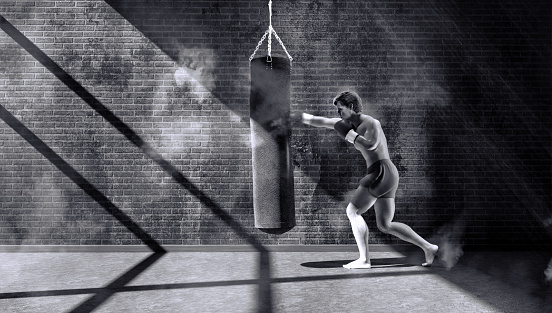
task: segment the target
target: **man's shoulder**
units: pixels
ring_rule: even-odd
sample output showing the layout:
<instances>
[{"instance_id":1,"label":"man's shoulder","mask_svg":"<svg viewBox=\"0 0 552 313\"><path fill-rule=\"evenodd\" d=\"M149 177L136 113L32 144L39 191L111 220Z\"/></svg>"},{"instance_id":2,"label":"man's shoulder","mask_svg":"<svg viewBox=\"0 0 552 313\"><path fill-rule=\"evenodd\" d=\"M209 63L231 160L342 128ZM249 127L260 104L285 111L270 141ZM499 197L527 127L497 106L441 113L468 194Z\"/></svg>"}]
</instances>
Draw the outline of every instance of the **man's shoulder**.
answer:
<instances>
[{"instance_id":1,"label":"man's shoulder","mask_svg":"<svg viewBox=\"0 0 552 313\"><path fill-rule=\"evenodd\" d=\"M379 121L373 117L369 115L363 114L361 114L361 120L362 120L361 124L379 124Z\"/></svg>"}]
</instances>

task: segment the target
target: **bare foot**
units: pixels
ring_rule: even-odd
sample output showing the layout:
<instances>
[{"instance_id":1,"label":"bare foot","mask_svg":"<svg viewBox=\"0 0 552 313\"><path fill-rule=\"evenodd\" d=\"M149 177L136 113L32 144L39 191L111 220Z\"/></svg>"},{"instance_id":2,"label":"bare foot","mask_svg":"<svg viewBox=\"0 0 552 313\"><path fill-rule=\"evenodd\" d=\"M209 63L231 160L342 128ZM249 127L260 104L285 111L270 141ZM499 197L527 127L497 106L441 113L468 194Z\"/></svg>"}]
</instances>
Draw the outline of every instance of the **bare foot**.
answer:
<instances>
[{"instance_id":1,"label":"bare foot","mask_svg":"<svg viewBox=\"0 0 552 313\"><path fill-rule=\"evenodd\" d=\"M426 262L421 265L425 267L430 267L432 264L439 249L440 248L436 245L432 245L431 249L425 250L424 249Z\"/></svg>"},{"instance_id":2,"label":"bare foot","mask_svg":"<svg viewBox=\"0 0 552 313\"><path fill-rule=\"evenodd\" d=\"M350 269L370 269L371 267L371 263L360 259L358 259L342 266L345 268Z\"/></svg>"}]
</instances>

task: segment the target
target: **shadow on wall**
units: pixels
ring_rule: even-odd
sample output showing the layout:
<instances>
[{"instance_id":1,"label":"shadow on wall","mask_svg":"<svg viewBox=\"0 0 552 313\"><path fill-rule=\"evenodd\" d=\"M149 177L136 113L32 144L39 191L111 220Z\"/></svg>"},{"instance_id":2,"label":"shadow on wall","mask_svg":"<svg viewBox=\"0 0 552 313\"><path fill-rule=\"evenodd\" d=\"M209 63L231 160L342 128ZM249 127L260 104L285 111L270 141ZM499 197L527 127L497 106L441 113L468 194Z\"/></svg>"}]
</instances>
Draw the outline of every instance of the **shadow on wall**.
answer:
<instances>
[{"instance_id":1,"label":"shadow on wall","mask_svg":"<svg viewBox=\"0 0 552 313\"><path fill-rule=\"evenodd\" d=\"M230 43L230 39L237 35L232 30L241 24L240 19L221 16L221 10L218 2L214 2L207 7L196 7L193 2L166 2L115 0L104 1L115 10L179 65L180 69L175 74L175 80L179 86L188 85L201 85L228 107L239 115L248 117L249 105L240 100L247 99L249 92L249 72L241 71L248 60L246 54L251 51L245 50L240 55L230 49L236 46ZM259 30L251 27L248 34L239 34L252 39L257 36ZM238 14L239 7L235 7L232 13ZM234 81L232 88L228 88L228 82Z\"/></svg>"},{"instance_id":2,"label":"shadow on wall","mask_svg":"<svg viewBox=\"0 0 552 313\"><path fill-rule=\"evenodd\" d=\"M266 0L248 4L248 9L259 7L260 15L250 14L248 10L242 10L242 2L213 2L207 6L195 7L193 2L179 2L123 1L107 0L106 2L178 64L182 67L175 74L176 83L185 86L196 83L207 88L210 93L245 121L249 121L249 104L246 100L249 96L249 74L248 57L268 25ZM355 173L364 173L362 156L350 149L332 132L321 132L309 136L306 152L302 143L296 140L301 129L295 129L292 141L295 164L300 169L308 168L304 173L317 183L305 212L298 211L306 218L299 227L304 227L306 234L316 233L311 240L307 234L302 242L322 244L344 242L336 237L334 225L327 225L327 221L311 211L323 210L320 214L327 214L329 210L342 214L343 208L335 204L345 202L347 194L360 178ZM318 98L313 102L326 102L340 90L333 90L330 95L320 91L318 86L311 81L297 81L296 74L305 71L307 75L320 76L323 69L316 64L318 55L305 62L304 54L317 50L317 42L321 40L336 42L341 40L340 27L329 20L316 18L316 13L302 5L291 4L274 8L274 15L306 17L306 21L301 19L287 21L291 23L300 23L299 28L313 28L312 21L321 21L322 27L335 37L328 39L307 37L316 31L302 33L298 36L307 36L303 42L307 45L290 51L294 58L302 61L293 63L292 78L292 94L299 84L303 83L306 94L303 98ZM373 82L375 73L368 64L380 61L381 53L366 55L370 60L351 64L346 56L337 51L332 51L331 57L344 66L354 67L361 64L372 79L362 79ZM346 39L351 49L361 50L373 45L374 38L358 41L353 37ZM350 78L338 71L337 76L346 85L354 85ZM215 226L216 221L208 221L207 215L202 221L202 228L206 229L211 225ZM371 29L376 28L369 18L361 22ZM326 116L335 116L335 110L329 105ZM236 40L244 43L241 51L234 50L240 45L235 44ZM266 39L256 56L263 52L267 44ZM324 8L333 14L340 11L335 8ZM280 45L274 39L271 47L280 49ZM339 237L351 237L347 226L346 233ZM303 10L296 15L292 14L292 10ZM332 205L322 208L321 203ZM338 153L345 149L349 149L347 153ZM376 55L378 59L372 60L371 55ZM308 158L310 162L300 164ZM311 162L316 163L314 171Z\"/></svg>"},{"instance_id":3,"label":"shadow on wall","mask_svg":"<svg viewBox=\"0 0 552 313\"><path fill-rule=\"evenodd\" d=\"M47 159L69 178L93 199L137 237L153 251L159 253L164 253L165 251L156 240L155 240L128 216L116 206L101 192L89 182L49 147L2 106L0 104L0 118L5 122Z\"/></svg>"},{"instance_id":4,"label":"shadow on wall","mask_svg":"<svg viewBox=\"0 0 552 313\"><path fill-rule=\"evenodd\" d=\"M206 6L194 6L192 2L186 3L116 0L105 1L183 68L175 76L177 81L196 80L224 104L244 119L248 119L249 105L242 100L248 98L249 88L248 57L268 25L268 12L265 0L248 5L249 9L260 9L261 15L251 14L242 9L242 3L230 3L214 2ZM359 20L360 28L372 31L356 34L342 33L342 27L347 13L337 1L329 5L304 5L293 3L273 8L273 16L295 16L281 21L284 27L291 26L308 31L287 34L295 42L300 42L301 46L293 48L292 55L300 62L294 62L293 72L306 74L298 80L299 73L292 76L295 91L302 83L301 98L296 100L300 105L306 98L318 103L330 103L331 98L345 87L333 87L330 91L308 79L309 75L317 79L328 75L325 68L320 66L319 60L331 58L336 61L336 71L330 74L340 86L353 86L362 94L376 91L376 85L385 85L388 79L386 70L388 63L384 49L387 34L370 18ZM362 157L353 152L354 156L349 157L340 152L345 147L334 133L321 133L310 137L312 143L306 153L294 133L295 158L296 164L307 158L321 162L317 171L305 173L319 179L312 203L319 202L328 195L335 201L342 201L351 188L348 184L352 181L357 182L360 177L354 173L364 172ZM327 50L317 48L321 42L331 45L338 45L344 49ZM335 111L329 104L326 112L317 112L327 116L335 116ZM243 51L234 51L238 45L232 44L231 40L243 42ZM360 53L364 55L351 62L351 57ZM336 156L339 152L341 164L336 167ZM319 19L318 14L328 15L333 18ZM279 44L273 39L273 49L279 48ZM363 6L364 14L370 15L370 11ZM297 35L305 40L297 40Z\"/></svg>"},{"instance_id":5,"label":"shadow on wall","mask_svg":"<svg viewBox=\"0 0 552 313\"><path fill-rule=\"evenodd\" d=\"M86 103L108 121L111 125L125 136L129 141L142 150L144 154L155 162L175 180L179 185L187 190L199 200L216 215L241 236L247 239L248 243L264 252L263 246L238 223L216 203L192 183L177 169L173 166L158 153L133 130L115 115L51 59L6 20L0 15L0 25L2 29L25 49L62 82ZM65 174L94 199L119 220L123 223L127 222L133 223L124 213L117 211L115 206L93 186L89 183L77 172L9 112L0 106L2 119ZM141 229L132 230L134 226L129 224L128 228L146 243L153 240L145 236L148 234L141 234ZM152 250L161 249L154 241L151 246Z\"/></svg>"},{"instance_id":6,"label":"shadow on wall","mask_svg":"<svg viewBox=\"0 0 552 313\"><path fill-rule=\"evenodd\" d=\"M70 75L42 51L2 16L0 14L0 28L7 34L87 104L98 113L116 129L175 180L180 186L189 192L239 236L259 252L259 258L258 303L259 311L270 312L272 307L272 296L270 278L270 256L268 250L251 234L239 223L201 190L187 179L182 173L166 160L126 124L115 115ZM158 260L166 251L163 247L128 216L114 205L111 201L90 183L9 112L4 107L0 105L0 118L4 121L39 152L130 231L135 235L155 253L143 261L134 269L130 270L106 288L108 291L99 292L76 308L75 312L89 312L99 306L114 294L113 288L122 287Z\"/></svg>"},{"instance_id":7,"label":"shadow on wall","mask_svg":"<svg viewBox=\"0 0 552 313\"><path fill-rule=\"evenodd\" d=\"M543 92L550 81L550 73L544 73L542 62L548 62L541 57L541 50L533 48L538 44L527 39L521 26L514 23L519 17L509 20L512 8L499 7L504 13L500 21L475 19L470 7L462 7L446 2L436 9L442 17L449 19L447 33L454 34L454 39L445 39L439 49L429 47L427 51L438 51L449 57L449 63L445 70L446 88L451 97L450 107L427 107L424 123L431 145L427 155L428 169L435 180L434 202L439 203L450 212L450 219L441 225L441 235L455 237L456 243L463 243L472 248L484 246L493 249L548 249L552 243L552 230L544 221L551 213L551 174L550 133L547 126L551 123L550 93ZM509 29L508 37L497 39L496 34L503 32L503 27ZM486 43L484 56L479 59L482 41ZM515 53L512 49L524 49L524 54ZM503 245L506 237L510 246Z\"/></svg>"}]
</instances>

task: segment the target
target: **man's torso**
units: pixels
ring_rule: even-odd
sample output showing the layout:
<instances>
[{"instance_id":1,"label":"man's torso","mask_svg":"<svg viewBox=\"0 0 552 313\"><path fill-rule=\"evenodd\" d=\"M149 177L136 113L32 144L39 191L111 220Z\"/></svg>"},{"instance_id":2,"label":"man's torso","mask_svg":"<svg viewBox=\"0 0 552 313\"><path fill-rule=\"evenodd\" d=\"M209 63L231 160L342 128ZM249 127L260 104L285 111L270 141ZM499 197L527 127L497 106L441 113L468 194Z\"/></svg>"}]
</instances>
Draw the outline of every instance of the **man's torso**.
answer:
<instances>
[{"instance_id":1,"label":"man's torso","mask_svg":"<svg viewBox=\"0 0 552 313\"><path fill-rule=\"evenodd\" d=\"M361 124L357 127L356 132L360 134L361 136L365 136L366 132L372 128L376 129L379 137L379 142L374 150L369 150L357 143L355 144L355 148L361 152L366 161L368 168L376 161L386 159L390 159L388 150L387 141L384 133L379 122L372 117L367 115L361 114Z\"/></svg>"}]
</instances>

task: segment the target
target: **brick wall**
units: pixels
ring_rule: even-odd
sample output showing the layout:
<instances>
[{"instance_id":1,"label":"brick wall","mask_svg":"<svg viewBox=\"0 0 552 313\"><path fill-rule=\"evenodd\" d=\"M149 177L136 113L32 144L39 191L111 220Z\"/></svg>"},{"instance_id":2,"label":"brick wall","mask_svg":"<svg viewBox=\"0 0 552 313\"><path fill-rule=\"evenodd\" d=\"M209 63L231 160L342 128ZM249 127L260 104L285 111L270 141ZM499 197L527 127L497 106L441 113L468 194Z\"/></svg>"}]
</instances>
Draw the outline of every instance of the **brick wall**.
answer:
<instances>
[{"instance_id":1,"label":"brick wall","mask_svg":"<svg viewBox=\"0 0 552 313\"><path fill-rule=\"evenodd\" d=\"M268 1L98 1L43 1L9 0L0 3L0 14L7 21L0 32L0 102L3 120L0 125L0 244L142 244L146 234L161 244L246 244L251 237L268 244L354 244L344 207L365 170L361 155L330 131L299 126L293 130L297 227L282 235L268 235L253 228L251 157L249 121L249 57L268 26ZM364 112L381 120L388 139L391 156L401 174L395 218L410 225L424 237L470 245L540 245L551 242L550 51L551 9L549 1L315 1L274 0L272 24L294 59L292 73L292 109L328 116L336 116L330 101L337 92L351 88L364 98ZM377 232L372 210L366 216L373 243L401 243L398 239ZM274 37L272 47L275 53L284 54ZM257 55L266 54L266 42Z\"/></svg>"}]
</instances>

